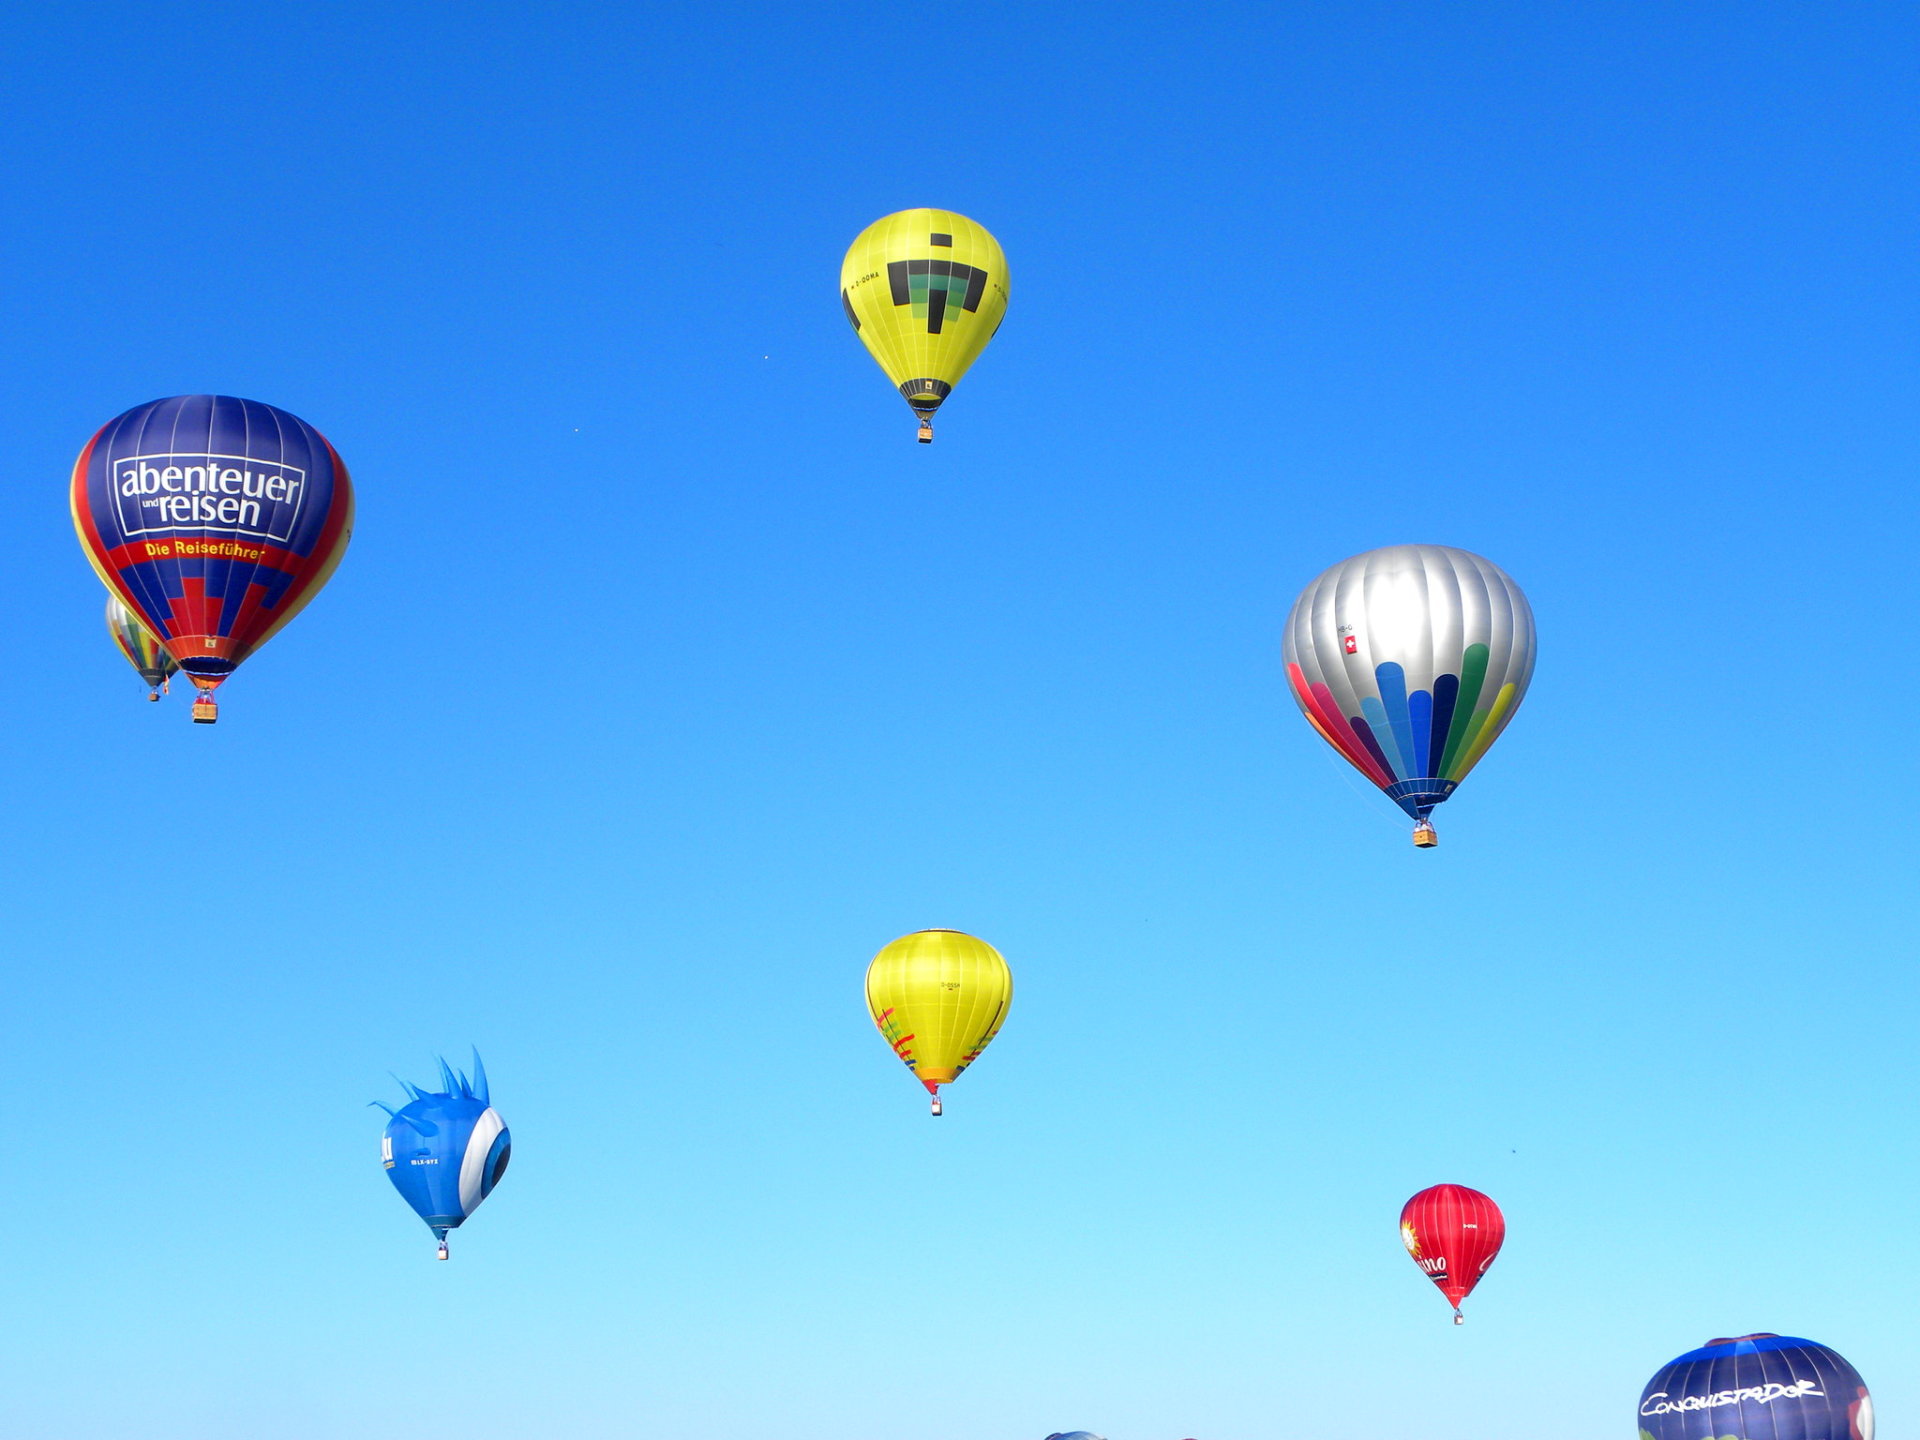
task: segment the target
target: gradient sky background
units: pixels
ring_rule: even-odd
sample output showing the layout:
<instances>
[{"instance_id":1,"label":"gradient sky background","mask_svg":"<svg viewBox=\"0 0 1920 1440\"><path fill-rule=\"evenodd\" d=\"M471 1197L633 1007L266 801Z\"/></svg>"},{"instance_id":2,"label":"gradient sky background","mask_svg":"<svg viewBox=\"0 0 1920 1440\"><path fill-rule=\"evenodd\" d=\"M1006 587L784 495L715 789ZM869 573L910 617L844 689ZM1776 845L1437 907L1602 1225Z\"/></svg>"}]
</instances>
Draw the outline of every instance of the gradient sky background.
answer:
<instances>
[{"instance_id":1,"label":"gradient sky background","mask_svg":"<svg viewBox=\"0 0 1920 1440\"><path fill-rule=\"evenodd\" d=\"M0 875L0 1084L10 1136L0 1187L0 1431L34 1440L389 1440L389 1436L1023 1440L1082 1425L1118 1440L1507 1440L1632 1434L1640 1385L1670 1357L1715 1335L1774 1329L1835 1345L1866 1375L1888 1434L1915 1433L1914 792L1920 15L1902 5L635 6L44 6L8 20L0 237L14 702L0 710L12 844ZM321 427L354 471L359 529L332 586L226 688L218 727L191 727L182 695L152 707L111 647L64 509L71 460L97 426L139 401L206 389L270 400ZM1532 596L1543 646L1525 710L1415 853L1401 815L1331 757L1286 696L1277 647L1291 597L1330 562L1404 540L1454 543L1494 557ZM956 207L994 229L1013 268L1010 317L927 447L839 313L839 257L869 220L920 203ZM863 965L893 935L930 925L981 933L1015 968L1012 1018L937 1123L864 1014ZM442 1264L378 1166L379 1099L475 1043L516 1141L512 1172ZM1443 1179L1489 1190L1509 1215L1509 1245L1456 1330L1394 1231L1406 1195Z\"/></svg>"}]
</instances>

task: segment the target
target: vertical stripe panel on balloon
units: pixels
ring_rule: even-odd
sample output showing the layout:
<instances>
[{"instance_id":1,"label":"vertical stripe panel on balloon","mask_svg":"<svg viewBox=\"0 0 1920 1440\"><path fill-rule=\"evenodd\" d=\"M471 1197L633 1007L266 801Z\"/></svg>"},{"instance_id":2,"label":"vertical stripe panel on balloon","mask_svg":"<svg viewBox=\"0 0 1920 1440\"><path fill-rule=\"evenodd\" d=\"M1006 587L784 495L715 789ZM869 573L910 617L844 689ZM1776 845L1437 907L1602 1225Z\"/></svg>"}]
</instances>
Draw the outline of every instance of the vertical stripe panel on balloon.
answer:
<instances>
[{"instance_id":1,"label":"vertical stripe panel on balloon","mask_svg":"<svg viewBox=\"0 0 1920 1440\"><path fill-rule=\"evenodd\" d=\"M1460 686L1459 677L1456 673L1446 673L1437 677L1431 704L1432 714L1428 729L1426 775L1443 776L1443 758Z\"/></svg>"},{"instance_id":2,"label":"vertical stripe panel on balloon","mask_svg":"<svg viewBox=\"0 0 1920 1440\"><path fill-rule=\"evenodd\" d=\"M972 957L967 948L949 943L947 935L928 936L937 951L941 986L935 998L939 1009L941 1032L942 1064L953 1065L964 1051L963 1006L968 998L968 980Z\"/></svg>"},{"instance_id":3,"label":"vertical stripe panel on balloon","mask_svg":"<svg viewBox=\"0 0 1920 1440\"><path fill-rule=\"evenodd\" d=\"M1407 696L1411 746L1413 753L1413 775L1423 779L1433 774L1430 758L1432 726L1434 702L1432 694L1424 690L1416 690Z\"/></svg>"},{"instance_id":4,"label":"vertical stripe panel on balloon","mask_svg":"<svg viewBox=\"0 0 1920 1440\"><path fill-rule=\"evenodd\" d=\"M1366 615L1364 600L1365 577L1363 568L1357 567L1335 575L1327 631L1324 636L1316 635L1316 644L1324 643L1329 668L1339 674L1343 683L1331 686L1349 715L1366 715L1365 701L1378 698L1373 667L1371 638L1363 621ZM1356 642L1355 654L1347 654L1337 631L1340 623L1349 623ZM1385 722L1383 714L1376 728Z\"/></svg>"},{"instance_id":5,"label":"vertical stripe panel on balloon","mask_svg":"<svg viewBox=\"0 0 1920 1440\"><path fill-rule=\"evenodd\" d=\"M910 303L901 313L905 330L909 362L909 378L930 375L933 369L932 345L925 322L915 315ZM915 232L925 232L929 212L917 210L901 213L894 226L897 249L893 252L912 256Z\"/></svg>"},{"instance_id":6,"label":"vertical stripe panel on balloon","mask_svg":"<svg viewBox=\"0 0 1920 1440\"><path fill-rule=\"evenodd\" d=\"M1481 576L1487 597L1489 625L1486 640L1497 669L1489 672L1496 691L1516 679L1515 669L1520 660L1516 643L1518 638L1512 593L1502 577L1488 570L1482 570Z\"/></svg>"},{"instance_id":7,"label":"vertical stripe panel on balloon","mask_svg":"<svg viewBox=\"0 0 1920 1440\"><path fill-rule=\"evenodd\" d=\"M1401 763L1400 779L1418 778L1424 773L1419 767L1414 742L1414 724L1410 713L1408 691L1403 667L1390 659L1376 666L1376 677L1384 713L1390 726Z\"/></svg>"},{"instance_id":8,"label":"vertical stripe panel on balloon","mask_svg":"<svg viewBox=\"0 0 1920 1440\"><path fill-rule=\"evenodd\" d=\"M970 1047L975 1008L979 997L980 973L979 955L973 944L956 947L955 968L960 978L960 988L953 992L950 1007L953 1017L953 1047L956 1069Z\"/></svg>"},{"instance_id":9,"label":"vertical stripe panel on balloon","mask_svg":"<svg viewBox=\"0 0 1920 1440\"><path fill-rule=\"evenodd\" d=\"M1460 655L1466 643L1466 626L1470 613L1470 605L1457 560L1451 550L1421 550L1421 556L1427 575L1431 637L1431 667L1430 687L1437 686L1442 675L1459 675ZM1437 743L1432 746L1430 768L1424 773L1437 776L1442 746Z\"/></svg>"},{"instance_id":10,"label":"vertical stripe panel on balloon","mask_svg":"<svg viewBox=\"0 0 1920 1440\"><path fill-rule=\"evenodd\" d=\"M1400 749L1394 726L1381 700L1368 696L1361 700L1362 718L1367 722L1373 742L1379 749L1390 770L1398 781L1410 778L1407 759Z\"/></svg>"},{"instance_id":11,"label":"vertical stripe panel on balloon","mask_svg":"<svg viewBox=\"0 0 1920 1440\"><path fill-rule=\"evenodd\" d=\"M1474 731L1475 708L1485 681L1489 661L1488 648L1483 642L1468 645L1463 655L1459 693L1441 762L1440 776L1456 780L1460 778L1457 764L1460 752Z\"/></svg>"},{"instance_id":12,"label":"vertical stripe panel on balloon","mask_svg":"<svg viewBox=\"0 0 1920 1440\"><path fill-rule=\"evenodd\" d=\"M1509 683L1501 689L1472 742L1459 768L1459 773L1462 778L1470 772L1498 737L1510 717L1517 692L1516 685Z\"/></svg>"},{"instance_id":13,"label":"vertical stripe panel on balloon","mask_svg":"<svg viewBox=\"0 0 1920 1440\"><path fill-rule=\"evenodd\" d=\"M1319 584L1313 644L1330 691L1347 717L1357 717L1363 713L1363 699L1373 694L1370 655L1362 626L1350 631L1356 642L1356 654L1346 655L1340 630L1351 608L1347 597L1357 589L1357 577L1336 576Z\"/></svg>"},{"instance_id":14,"label":"vertical stripe panel on balloon","mask_svg":"<svg viewBox=\"0 0 1920 1440\"><path fill-rule=\"evenodd\" d=\"M1372 728L1363 717L1356 717L1350 723L1350 728L1356 739L1368 752L1385 774L1392 775L1392 763ZM1373 700L1366 703L1378 706ZM1385 783L1390 786L1394 781L1390 780Z\"/></svg>"},{"instance_id":15,"label":"vertical stripe panel on balloon","mask_svg":"<svg viewBox=\"0 0 1920 1440\"><path fill-rule=\"evenodd\" d=\"M1314 690L1330 696L1333 710L1340 715L1342 727L1349 718L1359 713L1357 697L1353 697L1344 673L1332 661L1339 647L1334 637L1336 623L1332 585L1317 584L1311 587L1298 607L1297 619L1289 637L1298 647L1297 657Z\"/></svg>"}]
</instances>

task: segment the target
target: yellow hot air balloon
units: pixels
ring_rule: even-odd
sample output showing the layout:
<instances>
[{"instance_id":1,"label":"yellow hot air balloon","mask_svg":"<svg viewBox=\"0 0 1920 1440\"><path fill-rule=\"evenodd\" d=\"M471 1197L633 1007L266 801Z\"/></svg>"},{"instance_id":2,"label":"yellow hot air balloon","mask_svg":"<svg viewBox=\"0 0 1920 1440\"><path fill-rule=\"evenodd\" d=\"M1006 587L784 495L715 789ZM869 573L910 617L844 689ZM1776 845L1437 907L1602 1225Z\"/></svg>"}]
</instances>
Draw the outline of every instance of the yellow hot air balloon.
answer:
<instances>
[{"instance_id":1,"label":"yellow hot air balloon","mask_svg":"<svg viewBox=\"0 0 1920 1440\"><path fill-rule=\"evenodd\" d=\"M872 355L920 418L919 441L932 440L931 417L998 330L1008 304L1009 282L1005 258L998 242L983 226L955 212L922 207L898 212L873 223L856 238L842 263L841 296L846 316Z\"/></svg>"},{"instance_id":2,"label":"yellow hot air balloon","mask_svg":"<svg viewBox=\"0 0 1920 1440\"><path fill-rule=\"evenodd\" d=\"M933 929L908 934L887 944L871 961L866 978L866 995L872 1018L883 1036L932 1096L931 1114L942 1114L939 1086L953 1081L980 1054L1001 1028L1012 998L1011 969L996 949L978 938L955 930Z\"/></svg>"}]
</instances>

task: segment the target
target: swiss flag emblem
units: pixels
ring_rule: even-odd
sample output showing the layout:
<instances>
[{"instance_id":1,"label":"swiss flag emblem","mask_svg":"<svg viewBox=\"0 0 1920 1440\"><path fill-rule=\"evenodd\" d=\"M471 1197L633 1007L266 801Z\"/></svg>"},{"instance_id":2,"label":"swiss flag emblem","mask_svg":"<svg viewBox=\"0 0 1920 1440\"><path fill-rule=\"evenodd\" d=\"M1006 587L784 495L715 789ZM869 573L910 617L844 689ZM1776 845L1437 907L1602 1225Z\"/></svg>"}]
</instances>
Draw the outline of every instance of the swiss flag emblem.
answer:
<instances>
[{"instance_id":1,"label":"swiss flag emblem","mask_svg":"<svg viewBox=\"0 0 1920 1440\"><path fill-rule=\"evenodd\" d=\"M1357 637L1353 635L1349 635L1344 638L1344 652L1349 655L1357 653Z\"/></svg>"}]
</instances>

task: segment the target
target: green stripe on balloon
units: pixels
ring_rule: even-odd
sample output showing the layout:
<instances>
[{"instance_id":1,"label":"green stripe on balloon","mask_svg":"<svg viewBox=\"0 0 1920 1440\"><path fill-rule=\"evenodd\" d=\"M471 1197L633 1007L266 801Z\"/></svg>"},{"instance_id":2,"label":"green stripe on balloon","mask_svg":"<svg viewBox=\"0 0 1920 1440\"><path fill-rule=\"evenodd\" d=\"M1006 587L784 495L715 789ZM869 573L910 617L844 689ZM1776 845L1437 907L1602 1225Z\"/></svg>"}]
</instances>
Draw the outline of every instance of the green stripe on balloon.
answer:
<instances>
[{"instance_id":1,"label":"green stripe on balloon","mask_svg":"<svg viewBox=\"0 0 1920 1440\"><path fill-rule=\"evenodd\" d=\"M1511 708L1517 693L1517 686L1512 682L1507 682L1501 688L1486 712L1477 716L1473 737L1463 749L1458 768L1462 779L1475 766L1498 736L1510 716Z\"/></svg>"},{"instance_id":2,"label":"green stripe on balloon","mask_svg":"<svg viewBox=\"0 0 1920 1440\"><path fill-rule=\"evenodd\" d=\"M1468 741L1473 725L1475 707L1486 678L1489 664L1489 647L1483 643L1474 643L1465 649L1462 661L1460 690L1456 701L1443 755L1434 773L1443 778L1458 779L1453 770L1454 762Z\"/></svg>"}]
</instances>

